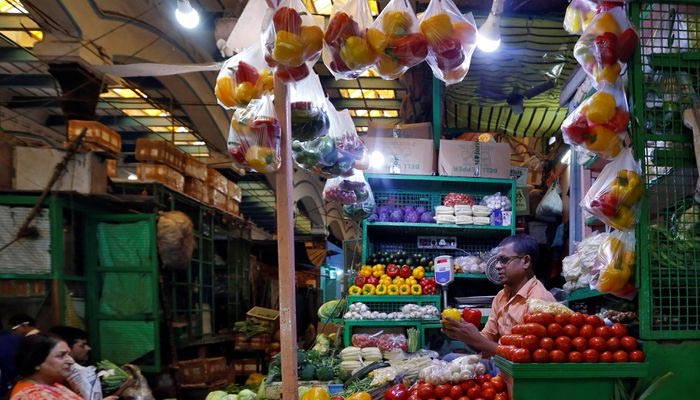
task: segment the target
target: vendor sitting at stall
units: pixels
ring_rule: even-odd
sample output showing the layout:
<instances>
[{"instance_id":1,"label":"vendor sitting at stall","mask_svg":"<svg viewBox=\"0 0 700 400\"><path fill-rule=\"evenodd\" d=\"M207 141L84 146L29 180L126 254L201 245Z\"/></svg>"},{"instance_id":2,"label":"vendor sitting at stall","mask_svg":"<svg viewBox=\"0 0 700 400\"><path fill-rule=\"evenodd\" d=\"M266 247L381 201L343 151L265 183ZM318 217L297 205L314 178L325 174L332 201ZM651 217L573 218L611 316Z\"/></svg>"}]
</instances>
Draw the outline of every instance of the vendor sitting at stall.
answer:
<instances>
[{"instance_id":1,"label":"vendor sitting at stall","mask_svg":"<svg viewBox=\"0 0 700 400\"><path fill-rule=\"evenodd\" d=\"M514 235L506 238L500 243L496 257L496 268L504 287L495 297L492 303L491 313L485 326L480 332L475 325L461 320L459 321L448 318L444 319L442 330L450 338L461 341L470 347L487 355L495 354L499 338L503 335L510 333L513 326L522 323L528 308L527 299L538 299L555 302L555 298L535 276L533 267L538 260L539 251L537 242L533 237L526 235Z\"/></svg>"}]
</instances>

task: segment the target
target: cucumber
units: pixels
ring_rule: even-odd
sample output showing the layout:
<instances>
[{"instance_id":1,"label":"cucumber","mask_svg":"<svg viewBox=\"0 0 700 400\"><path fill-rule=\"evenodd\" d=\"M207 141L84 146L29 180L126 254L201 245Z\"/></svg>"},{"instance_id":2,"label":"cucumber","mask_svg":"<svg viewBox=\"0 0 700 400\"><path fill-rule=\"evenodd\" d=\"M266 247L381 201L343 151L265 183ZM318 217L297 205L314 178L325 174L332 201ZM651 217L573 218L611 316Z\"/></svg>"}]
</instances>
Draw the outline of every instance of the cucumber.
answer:
<instances>
[{"instance_id":1,"label":"cucumber","mask_svg":"<svg viewBox=\"0 0 700 400\"><path fill-rule=\"evenodd\" d=\"M372 371L377 369L384 368L391 366L388 362L375 362L364 367L359 370L354 374L345 382L344 387L347 388L351 384L364 378Z\"/></svg>"}]
</instances>

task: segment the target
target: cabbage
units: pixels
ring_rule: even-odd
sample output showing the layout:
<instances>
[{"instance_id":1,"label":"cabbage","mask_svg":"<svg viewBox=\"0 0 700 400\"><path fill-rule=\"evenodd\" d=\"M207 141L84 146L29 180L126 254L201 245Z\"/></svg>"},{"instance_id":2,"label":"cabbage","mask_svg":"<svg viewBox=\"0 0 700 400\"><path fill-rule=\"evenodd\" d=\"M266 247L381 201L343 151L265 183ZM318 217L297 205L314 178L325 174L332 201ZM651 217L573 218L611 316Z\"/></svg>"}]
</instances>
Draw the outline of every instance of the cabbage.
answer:
<instances>
[{"instance_id":1,"label":"cabbage","mask_svg":"<svg viewBox=\"0 0 700 400\"><path fill-rule=\"evenodd\" d=\"M378 218L379 222L387 222L389 221L389 217L390 215L388 211L380 211L378 215Z\"/></svg>"},{"instance_id":2,"label":"cabbage","mask_svg":"<svg viewBox=\"0 0 700 400\"><path fill-rule=\"evenodd\" d=\"M414 207L409 205L410 206L404 206L403 209L404 214L408 213L409 212L415 211L415 209Z\"/></svg>"},{"instance_id":3,"label":"cabbage","mask_svg":"<svg viewBox=\"0 0 700 400\"><path fill-rule=\"evenodd\" d=\"M372 214L368 217L368 222L374 222L378 220L379 218L378 214L376 212Z\"/></svg>"},{"instance_id":4,"label":"cabbage","mask_svg":"<svg viewBox=\"0 0 700 400\"><path fill-rule=\"evenodd\" d=\"M419 216L423 214L423 213L427 211L426 207L422 206L419 206L415 208L415 210L418 214Z\"/></svg>"},{"instance_id":5,"label":"cabbage","mask_svg":"<svg viewBox=\"0 0 700 400\"><path fill-rule=\"evenodd\" d=\"M413 223L415 223L419 221L419 215L416 211L416 210L411 208L410 210L405 211L404 218L404 222Z\"/></svg>"},{"instance_id":6,"label":"cabbage","mask_svg":"<svg viewBox=\"0 0 700 400\"><path fill-rule=\"evenodd\" d=\"M434 217L432 212L429 211L423 212L420 217L420 222L427 223L431 223L435 222Z\"/></svg>"},{"instance_id":7,"label":"cabbage","mask_svg":"<svg viewBox=\"0 0 700 400\"><path fill-rule=\"evenodd\" d=\"M228 394L227 392L219 390L211 392L207 395L205 400L223 400Z\"/></svg>"},{"instance_id":8,"label":"cabbage","mask_svg":"<svg viewBox=\"0 0 700 400\"><path fill-rule=\"evenodd\" d=\"M383 212L390 213L390 207L389 207L385 205L382 205L377 208L377 213L380 214Z\"/></svg>"},{"instance_id":9,"label":"cabbage","mask_svg":"<svg viewBox=\"0 0 700 400\"><path fill-rule=\"evenodd\" d=\"M399 209L394 209L391 213L389 217L389 222L403 222L403 211Z\"/></svg>"},{"instance_id":10,"label":"cabbage","mask_svg":"<svg viewBox=\"0 0 700 400\"><path fill-rule=\"evenodd\" d=\"M256 393L249 389L245 389L238 393L238 400L255 400L257 395L256 394Z\"/></svg>"}]
</instances>

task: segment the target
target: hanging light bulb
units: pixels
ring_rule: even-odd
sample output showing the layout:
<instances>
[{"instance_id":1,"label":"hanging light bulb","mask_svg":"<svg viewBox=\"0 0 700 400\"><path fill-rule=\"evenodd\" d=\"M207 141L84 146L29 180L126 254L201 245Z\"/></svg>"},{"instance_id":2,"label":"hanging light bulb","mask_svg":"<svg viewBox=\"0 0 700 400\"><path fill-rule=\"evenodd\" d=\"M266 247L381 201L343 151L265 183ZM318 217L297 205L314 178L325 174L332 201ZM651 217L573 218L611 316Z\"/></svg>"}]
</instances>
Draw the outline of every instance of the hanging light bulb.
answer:
<instances>
[{"instance_id":1,"label":"hanging light bulb","mask_svg":"<svg viewBox=\"0 0 700 400\"><path fill-rule=\"evenodd\" d=\"M177 0L177 8L175 13L177 21L184 27L188 29L191 29L197 26L199 23L200 18L198 12L193 8L188 0Z\"/></svg>"},{"instance_id":2,"label":"hanging light bulb","mask_svg":"<svg viewBox=\"0 0 700 400\"><path fill-rule=\"evenodd\" d=\"M479 29L477 37L477 47L484 52L494 52L500 47L501 41L500 25L501 21L501 17L504 7L504 0L493 0L492 8L486 20Z\"/></svg>"}]
</instances>

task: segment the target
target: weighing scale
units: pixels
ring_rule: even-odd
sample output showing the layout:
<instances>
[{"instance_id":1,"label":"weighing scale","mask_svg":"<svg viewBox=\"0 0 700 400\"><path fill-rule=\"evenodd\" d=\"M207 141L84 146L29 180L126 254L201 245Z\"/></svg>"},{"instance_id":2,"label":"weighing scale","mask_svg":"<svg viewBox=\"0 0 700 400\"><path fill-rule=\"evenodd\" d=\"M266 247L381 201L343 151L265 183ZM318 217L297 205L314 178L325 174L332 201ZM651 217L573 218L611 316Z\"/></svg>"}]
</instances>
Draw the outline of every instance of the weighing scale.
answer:
<instances>
[{"instance_id":1,"label":"weighing scale","mask_svg":"<svg viewBox=\"0 0 700 400\"><path fill-rule=\"evenodd\" d=\"M447 289L449 284L454 281L453 257L448 255L442 255L434 258L434 278L437 284L442 285L443 299L443 303L446 307L448 303Z\"/></svg>"}]
</instances>

